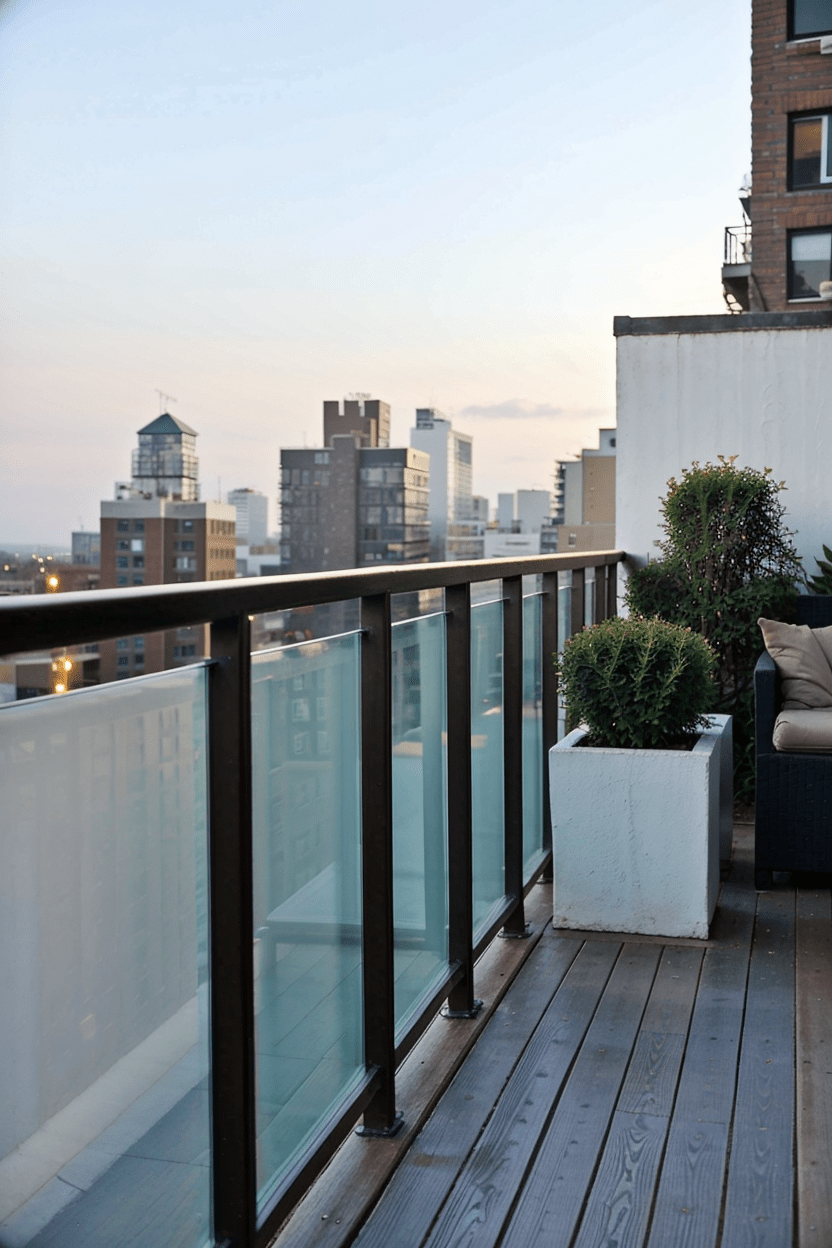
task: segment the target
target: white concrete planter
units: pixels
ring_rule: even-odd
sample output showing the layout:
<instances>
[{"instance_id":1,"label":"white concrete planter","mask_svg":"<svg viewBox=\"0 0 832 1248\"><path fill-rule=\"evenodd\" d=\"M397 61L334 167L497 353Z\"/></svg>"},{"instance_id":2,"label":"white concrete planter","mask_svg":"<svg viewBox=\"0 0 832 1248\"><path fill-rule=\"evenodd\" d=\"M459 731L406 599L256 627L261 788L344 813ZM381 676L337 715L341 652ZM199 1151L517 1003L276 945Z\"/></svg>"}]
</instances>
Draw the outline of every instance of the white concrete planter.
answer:
<instances>
[{"instance_id":1,"label":"white concrete planter","mask_svg":"<svg viewBox=\"0 0 832 1248\"><path fill-rule=\"evenodd\" d=\"M731 716L711 716L711 726L702 732L693 750L638 750L579 747L587 732L577 728L549 752L554 864L554 927L573 929L630 932L677 937L707 938L718 895L720 858L729 856L733 805Z\"/></svg>"}]
</instances>

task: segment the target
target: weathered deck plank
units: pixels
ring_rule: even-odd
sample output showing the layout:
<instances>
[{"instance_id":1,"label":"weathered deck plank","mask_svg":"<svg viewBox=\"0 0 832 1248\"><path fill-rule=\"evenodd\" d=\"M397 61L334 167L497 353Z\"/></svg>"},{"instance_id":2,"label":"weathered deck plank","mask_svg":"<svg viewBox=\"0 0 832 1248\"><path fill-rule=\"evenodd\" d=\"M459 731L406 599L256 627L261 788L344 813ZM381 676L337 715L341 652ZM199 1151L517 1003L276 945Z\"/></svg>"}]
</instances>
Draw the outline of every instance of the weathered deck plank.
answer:
<instances>
[{"instance_id":1,"label":"weathered deck plank","mask_svg":"<svg viewBox=\"0 0 832 1248\"><path fill-rule=\"evenodd\" d=\"M794 1154L794 964L795 896L791 889L760 894L750 968L728 1177L722 1241L723 1248L780 1248L793 1242Z\"/></svg>"},{"instance_id":2,"label":"weathered deck plank","mask_svg":"<svg viewBox=\"0 0 832 1248\"><path fill-rule=\"evenodd\" d=\"M732 882L724 885L715 929L720 929L722 941L705 952L654 1210L648 1248L694 1248L717 1243L729 1129L733 1107L744 1015L749 953L753 931L756 899L748 881L745 886Z\"/></svg>"},{"instance_id":3,"label":"weathered deck plank","mask_svg":"<svg viewBox=\"0 0 832 1248\"><path fill-rule=\"evenodd\" d=\"M439 1222L444 1226L461 1201L467 1208L499 1199L497 1193L509 1186L509 1204L526 1162L506 1141L520 1134L533 1149L535 1136L527 1127L537 1119L543 1122L585 1032L614 965L619 946L600 946L590 951L573 946L568 951L574 959L559 984L552 974L551 964L567 946L543 938L529 963L532 974L521 978L526 990L510 992L487 1028L490 1041L470 1058L393 1179L386 1197L357 1240L360 1247L417 1248L456 1182L449 1215L444 1209ZM475 1212L471 1216L473 1226L481 1221Z\"/></svg>"},{"instance_id":4,"label":"weathered deck plank","mask_svg":"<svg viewBox=\"0 0 832 1248\"><path fill-rule=\"evenodd\" d=\"M508 1248L569 1248L620 1091L657 968L662 948L648 945L629 945L622 952L581 1049L515 1207L502 1244ZM489 1237L477 1240L477 1244L497 1242Z\"/></svg>"},{"instance_id":5,"label":"weathered deck plank","mask_svg":"<svg viewBox=\"0 0 832 1248\"><path fill-rule=\"evenodd\" d=\"M796 1027L798 1222L798 1241L800 1248L824 1248L832 1243L832 1064L832 994L830 990L830 969L832 965L832 906L828 889L799 889L797 897Z\"/></svg>"},{"instance_id":6,"label":"weathered deck plank","mask_svg":"<svg viewBox=\"0 0 832 1248\"><path fill-rule=\"evenodd\" d=\"M596 1179L573 1248L640 1248L648 1222L653 1192L670 1119L664 1116L615 1112Z\"/></svg>"}]
</instances>

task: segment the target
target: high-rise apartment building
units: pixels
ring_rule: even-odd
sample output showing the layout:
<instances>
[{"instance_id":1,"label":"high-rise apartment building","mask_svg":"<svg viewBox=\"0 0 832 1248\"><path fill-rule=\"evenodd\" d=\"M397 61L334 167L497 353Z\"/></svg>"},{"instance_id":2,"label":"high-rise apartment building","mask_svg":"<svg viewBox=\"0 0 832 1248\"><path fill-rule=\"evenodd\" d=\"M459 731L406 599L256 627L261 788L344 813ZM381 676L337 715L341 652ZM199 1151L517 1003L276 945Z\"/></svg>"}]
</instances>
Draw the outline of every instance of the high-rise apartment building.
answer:
<instances>
[{"instance_id":1,"label":"high-rise apartment building","mask_svg":"<svg viewBox=\"0 0 832 1248\"><path fill-rule=\"evenodd\" d=\"M483 554L482 525L475 516L472 491L472 436L453 429L450 421L433 407L416 410L416 424L410 433L411 446L430 455L430 494L428 508L430 527L430 554L433 561L482 558Z\"/></svg>"},{"instance_id":2,"label":"high-rise apartment building","mask_svg":"<svg viewBox=\"0 0 832 1248\"><path fill-rule=\"evenodd\" d=\"M71 557L73 565L90 566L98 567L100 560L100 532L73 531L71 537Z\"/></svg>"},{"instance_id":3,"label":"high-rise apartment building","mask_svg":"<svg viewBox=\"0 0 832 1248\"><path fill-rule=\"evenodd\" d=\"M261 492L250 488L240 488L227 493L227 503L235 508L236 518L236 538L238 546L257 547L265 545L268 539L268 497Z\"/></svg>"},{"instance_id":4,"label":"high-rise apartment building","mask_svg":"<svg viewBox=\"0 0 832 1248\"><path fill-rule=\"evenodd\" d=\"M355 395L342 401L324 401L324 445L329 446L333 438L340 435L350 435L364 447L389 447L390 419L390 406L385 402L373 399L368 395Z\"/></svg>"},{"instance_id":5,"label":"high-rise apartment building","mask_svg":"<svg viewBox=\"0 0 832 1248\"><path fill-rule=\"evenodd\" d=\"M325 447L281 450L281 565L285 572L297 573L355 567L380 562L423 562L428 560L428 495L430 462L428 456L410 448L389 448L389 406L374 399L324 403Z\"/></svg>"},{"instance_id":6,"label":"high-rise apartment building","mask_svg":"<svg viewBox=\"0 0 832 1248\"><path fill-rule=\"evenodd\" d=\"M556 527L556 549L561 552L612 549L615 544L615 497L617 432L615 428L599 429L599 444L597 448L584 448L578 460L556 464L557 499L560 509L560 522ZM548 541L542 544L548 551Z\"/></svg>"},{"instance_id":7,"label":"high-rise apartment building","mask_svg":"<svg viewBox=\"0 0 832 1248\"><path fill-rule=\"evenodd\" d=\"M832 293L832 0L752 0L752 184L750 194L741 201L747 218L744 227L728 227L722 285L731 308L755 312L828 308Z\"/></svg>"},{"instance_id":8,"label":"high-rise apartment building","mask_svg":"<svg viewBox=\"0 0 832 1248\"><path fill-rule=\"evenodd\" d=\"M133 475L130 483L117 483L115 500L101 502L101 588L121 588L235 578L235 508L219 502L199 502L198 461L195 450L196 431L166 412L138 432L139 446L133 453ZM121 638L101 643L101 681L107 681L170 668L206 656L209 646L207 625L167 632Z\"/></svg>"}]
</instances>

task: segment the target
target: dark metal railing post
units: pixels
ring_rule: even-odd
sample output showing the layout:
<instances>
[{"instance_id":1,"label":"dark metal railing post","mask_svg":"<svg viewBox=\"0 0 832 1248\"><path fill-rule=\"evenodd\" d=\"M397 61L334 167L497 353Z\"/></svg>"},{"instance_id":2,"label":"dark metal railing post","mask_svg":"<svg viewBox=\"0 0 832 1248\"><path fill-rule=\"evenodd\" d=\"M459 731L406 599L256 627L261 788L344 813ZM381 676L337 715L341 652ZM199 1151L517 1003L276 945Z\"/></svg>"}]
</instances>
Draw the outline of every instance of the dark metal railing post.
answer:
<instances>
[{"instance_id":1,"label":"dark metal railing post","mask_svg":"<svg viewBox=\"0 0 832 1248\"><path fill-rule=\"evenodd\" d=\"M617 613L618 563L607 565L607 589L606 610L607 618L614 617Z\"/></svg>"},{"instance_id":2,"label":"dark metal railing post","mask_svg":"<svg viewBox=\"0 0 832 1248\"><path fill-rule=\"evenodd\" d=\"M386 593L361 598L361 718L363 957L365 1048L366 1065L379 1071L379 1087L364 1112L360 1135L391 1136L402 1125L395 1106L394 910L393 887L392 785L391 612L390 595Z\"/></svg>"},{"instance_id":3,"label":"dark metal railing post","mask_svg":"<svg viewBox=\"0 0 832 1248\"><path fill-rule=\"evenodd\" d=\"M517 902L503 925L503 935L519 937L528 935L524 914L523 887L523 613L522 576L503 579L503 662L504 834L505 894Z\"/></svg>"},{"instance_id":4,"label":"dark metal railing post","mask_svg":"<svg viewBox=\"0 0 832 1248\"><path fill-rule=\"evenodd\" d=\"M557 743L558 719L558 683L556 665L559 642L558 635L558 573L544 573L541 630L542 646L542 735L544 792L543 797L543 851L552 851L552 815L549 782L549 750ZM552 874L550 866L544 873L544 879L551 880Z\"/></svg>"},{"instance_id":5,"label":"dark metal railing post","mask_svg":"<svg viewBox=\"0 0 832 1248\"><path fill-rule=\"evenodd\" d=\"M581 631L585 623L585 571L583 567L573 569L571 575L570 616L570 636L574 636Z\"/></svg>"},{"instance_id":6,"label":"dark metal railing post","mask_svg":"<svg viewBox=\"0 0 832 1248\"><path fill-rule=\"evenodd\" d=\"M446 1014L451 1017L473 1017L482 1005L474 997L472 803L471 730L471 613L470 584L448 586L445 593L447 620L447 706L449 957L450 965L461 967L462 975L449 996Z\"/></svg>"},{"instance_id":7,"label":"dark metal railing post","mask_svg":"<svg viewBox=\"0 0 832 1248\"><path fill-rule=\"evenodd\" d=\"M252 1244L255 1230L256 1200L253 937L250 630L248 615L240 614L212 623L209 677L209 907L210 919L211 1103L214 1237L218 1243Z\"/></svg>"},{"instance_id":8,"label":"dark metal railing post","mask_svg":"<svg viewBox=\"0 0 832 1248\"><path fill-rule=\"evenodd\" d=\"M610 569L604 565L599 565L594 570L593 617L593 623L598 623L604 620L607 614L607 576Z\"/></svg>"}]
</instances>

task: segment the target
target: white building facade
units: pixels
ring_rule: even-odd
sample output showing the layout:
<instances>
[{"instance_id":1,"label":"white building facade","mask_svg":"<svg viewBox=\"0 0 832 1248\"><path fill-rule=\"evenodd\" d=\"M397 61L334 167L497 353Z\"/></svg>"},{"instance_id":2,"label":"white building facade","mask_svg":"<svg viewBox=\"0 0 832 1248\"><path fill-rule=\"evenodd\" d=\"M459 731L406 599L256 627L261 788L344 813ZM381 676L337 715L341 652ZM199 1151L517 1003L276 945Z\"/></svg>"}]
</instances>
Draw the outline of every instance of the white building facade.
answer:
<instances>
[{"instance_id":1,"label":"white building facade","mask_svg":"<svg viewBox=\"0 0 832 1248\"><path fill-rule=\"evenodd\" d=\"M809 311L664 318L615 317L614 330L617 340L617 409L616 544L641 563L659 556L657 544L662 539L660 499L665 495L668 481L694 462L715 462L718 455L735 456L740 467L771 468L775 479L787 483L782 499L786 509L785 524L796 532L794 542L808 572L816 571L814 560L832 540L828 455L832 449L832 312Z\"/></svg>"}]
</instances>

